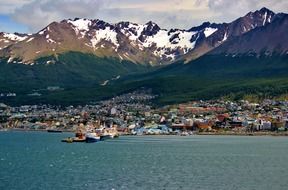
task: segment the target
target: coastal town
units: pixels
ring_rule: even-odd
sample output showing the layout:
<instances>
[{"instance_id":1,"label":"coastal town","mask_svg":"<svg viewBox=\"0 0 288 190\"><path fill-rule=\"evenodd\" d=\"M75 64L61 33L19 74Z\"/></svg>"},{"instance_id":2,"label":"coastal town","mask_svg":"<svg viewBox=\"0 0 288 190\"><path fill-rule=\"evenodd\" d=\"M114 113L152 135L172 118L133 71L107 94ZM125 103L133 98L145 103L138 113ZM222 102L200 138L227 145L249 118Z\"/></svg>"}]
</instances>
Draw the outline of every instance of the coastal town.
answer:
<instances>
[{"instance_id":1,"label":"coastal town","mask_svg":"<svg viewBox=\"0 0 288 190\"><path fill-rule=\"evenodd\" d=\"M15 107L0 103L0 131L15 130L43 130L41 131L53 130L75 132L79 126L84 126L84 128L103 129L115 129L119 135L180 135L184 136L188 135L197 134L246 135L288 135L287 131L288 125L288 101L278 101L267 99L259 103L255 103L243 100L235 102L225 100L197 101L160 107L153 106L153 99L157 98L149 91L143 90L133 92L118 96L111 99L84 106L70 106L66 107L47 105L26 105Z\"/></svg>"}]
</instances>

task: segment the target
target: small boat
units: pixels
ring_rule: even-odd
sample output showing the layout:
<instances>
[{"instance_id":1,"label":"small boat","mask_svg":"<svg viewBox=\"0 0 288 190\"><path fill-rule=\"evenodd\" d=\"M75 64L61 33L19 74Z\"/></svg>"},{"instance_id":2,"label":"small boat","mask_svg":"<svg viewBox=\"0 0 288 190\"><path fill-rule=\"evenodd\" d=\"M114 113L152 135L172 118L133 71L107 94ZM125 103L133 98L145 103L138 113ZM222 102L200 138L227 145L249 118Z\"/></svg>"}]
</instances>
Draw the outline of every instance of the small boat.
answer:
<instances>
[{"instance_id":1,"label":"small boat","mask_svg":"<svg viewBox=\"0 0 288 190\"><path fill-rule=\"evenodd\" d=\"M85 139L86 143L90 143L97 142L101 140L101 137L96 134L98 133L86 133L85 137L87 137Z\"/></svg>"},{"instance_id":2,"label":"small boat","mask_svg":"<svg viewBox=\"0 0 288 190\"><path fill-rule=\"evenodd\" d=\"M85 142L86 140L86 138L82 138L74 137L73 140L73 142Z\"/></svg>"},{"instance_id":3,"label":"small boat","mask_svg":"<svg viewBox=\"0 0 288 190\"><path fill-rule=\"evenodd\" d=\"M184 131L180 133L180 136L189 136L190 134L186 131Z\"/></svg>"},{"instance_id":4,"label":"small boat","mask_svg":"<svg viewBox=\"0 0 288 190\"><path fill-rule=\"evenodd\" d=\"M48 129L47 132L52 133L62 133L62 131L61 130L53 129Z\"/></svg>"},{"instance_id":5,"label":"small boat","mask_svg":"<svg viewBox=\"0 0 288 190\"><path fill-rule=\"evenodd\" d=\"M73 138L69 137L60 141L68 143L73 143Z\"/></svg>"}]
</instances>

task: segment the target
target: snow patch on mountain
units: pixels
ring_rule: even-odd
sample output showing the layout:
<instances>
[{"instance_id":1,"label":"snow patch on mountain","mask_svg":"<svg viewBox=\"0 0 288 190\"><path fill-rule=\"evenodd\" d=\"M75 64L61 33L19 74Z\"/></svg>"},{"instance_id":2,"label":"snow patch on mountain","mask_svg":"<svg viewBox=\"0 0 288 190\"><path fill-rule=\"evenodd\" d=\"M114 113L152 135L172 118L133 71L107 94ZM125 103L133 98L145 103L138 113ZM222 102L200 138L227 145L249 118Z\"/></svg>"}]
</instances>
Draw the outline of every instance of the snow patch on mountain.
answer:
<instances>
[{"instance_id":1,"label":"snow patch on mountain","mask_svg":"<svg viewBox=\"0 0 288 190\"><path fill-rule=\"evenodd\" d=\"M127 36L128 36L129 40L134 41L138 40L138 39L140 36L142 31L144 30L145 26L146 25L139 24L129 23L128 27L127 27L123 29L121 29L121 32Z\"/></svg>"},{"instance_id":2,"label":"snow patch on mountain","mask_svg":"<svg viewBox=\"0 0 288 190\"><path fill-rule=\"evenodd\" d=\"M228 39L228 35L227 32L225 32L222 42L226 41Z\"/></svg>"},{"instance_id":3,"label":"snow patch on mountain","mask_svg":"<svg viewBox=\"0 0 288 190\"><path fill-rule=\"evenodd\" d=\"M47 42L50 43L55 43L57 42L49 38L48 40L47 38Z\"/></svg>"},{"instance_id":4,"label":"snow patch on mountain","mask_svg":"<svg viewBox=\"0 0 288 190\"><path fill-rule=\"evenodd\" d=\"M97 30L96 29L95 34L91 40L90 40L93 47L96 48L97 45L103 40L110 42L115 46L116 46L118 49L119 45L117 38L117 33L113 30L112 30L108 27L107 26L104 30L100 29L101 30Z\"/></svg>"},{"instance_id":5,"label":"snow patch on mountain","mask_svg":"<svg viewBox=\"0 0 288 190\"><path fill-rule=\"evenodd\" d=\"M150 22L144 25L132 23L119 23L121 33L128 37L131 45L138 48L143 51L146 49L153 49L153 54L159 57L164 58L170 60L174 60L180 54L184 54L193 49L198 38L193 40L192 39L193 35L194 35L201 31L190 31L175 29L169 31L164 29L160 29L155 23Z\"/></svg>"},{"instance_id":6,"label":"snow patch on mountain","mask_svg":"<svg viewBox=\"0 0 288 190\"><path fill-rule=\"evenodd\" d=\"M164 30L160 30L156 35L152 36L148 36L143 44L145 48L146 47L151 47L154 43L157 47L162 48L169 48L174 49L178 47L180 47L194 48L194 47L190 41L191 38L194 33L184 31L172 33L169 34L168 31ZM178 37L176 41L173 41L176 43L171 43L171 37L174 35L178 35Z\"/></svg>"},{"instance_id":7,"label":"snow patch on mountain","mask_svg":"<svg viewBox=\"0 0 288 190\"><path fill-rule=\"evenodd\" d=\"M263 26L266 24L267 18L267 13L266 11L264 15Z\"/></svg>"},{"instance_id":8,"label":"snow patch on mountain","mask_svg":"<svg viewBox=\"0 0 288 190\"><path fill-rule=\"evenodd\" d=\"M207 29L206 27L204 31L205 37L209 37L210 36L218 30L219 29L215 28L207 27Z\"/></svg>"},{"instance_id":9,"label":"snow patch on mountain","mask_svg":"<svg viewBox=\"0 0 288 190\"><path fill-rule=\"evenodd\" d=\"M89 27L91 24L92 23L91 20L87 19L76 19L74 20L68 20L67 22L73 25L73 28L78 36L79 32L83 38L88 31L89 31Z\"/></svg>"},{"instance_id":10,"label":"snow patch on mountain","mask_svg":"<svg viewBox=\"0 0 288 190\"><path fill-rule=\"evenodd\" d=\"M173 60L175 59L176 53L175 53L178 49L182 49L184 53L186 53L190 50L191 50L195 47L195 43L191 41L192 36L198 32L190 32L178 30L176 30L173 32L169 32L166 30L159 30L155 35L151 36L147 36L145 40L142 45L146 48L150 48L151 47L156 46L156 50L154 52L155 55L162 57L170 57L172 61Z\"/></svg>"},{"instance_id":11,"label":"snow patch on mountain","mask_svg":"<svg viewBox=\"0 0 288 190\"><path fill-rule=\"evenodd\" d=\"M27 43L33 40L35 38L33 37L29 38L26 42Z\"/></svg>"},{"instance_id":12,"label":"snow patch on mountain","mask_svg":"<svg viewBox=\"0 0 288 190\"><path fill-rule=\"evenodd\" d=\"M46 29L44 29L39 32L38 33L39 35L43 35L46 31Z\"/></svg>"},{"instance_id":13,"label":"snow patch on mountain","mask_svg":"<svg viewBox=\"0 0 288 190\"><path fill-rule=\"evenodd\" d=\"M8 33L4 33L4 35L3 36L8 39L14 41L22 41L28 38L26 37L28 36L21 36L14 34Z\"/></svg>"}]
</instances>

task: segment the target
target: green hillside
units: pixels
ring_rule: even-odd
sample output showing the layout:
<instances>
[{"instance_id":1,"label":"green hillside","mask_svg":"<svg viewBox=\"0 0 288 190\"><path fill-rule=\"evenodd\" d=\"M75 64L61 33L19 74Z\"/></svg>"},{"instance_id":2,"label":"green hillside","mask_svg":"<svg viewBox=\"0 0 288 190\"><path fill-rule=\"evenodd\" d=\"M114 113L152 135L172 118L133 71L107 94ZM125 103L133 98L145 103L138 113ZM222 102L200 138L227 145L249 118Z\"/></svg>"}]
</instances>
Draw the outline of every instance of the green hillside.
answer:
<instances>
[{"instance_id":1,"label":"green hillside","mask_svg":"<svg viewBox=\"0 0 288 190\"><path fill-rule=\"evenodd\" d=\"M157 104L167 104L198 99L213 99L224 96L229 96L237 99L247 95L248 94L254 94L260 97L273 97L288 92L288 56L279 56L265 57L247 56L235 57L220 55L207 55L199 59L186 64L182 62L162 68L154 72L140 76L132 82L136 86L145 86L153 89L154 93L158 94ZM133 80L131 76L128 80L122 82L127 84Z\"/></svg>"},{"instance_id":2,"label":"green hillside","mask_svg":"<svg viewBox=\"0 0 288 190\"><path fill-rule=\"evenodd\" d=\"M1 76L0 74L0 87L15 90L15 86L24 90L28 88L44 88L48 86L76 87L83 86L95 85L118 75L125 75L135 73L148 71L152 67L139 65L126 61L120 61L116 59L106 58L100 58L93 55L82 54L82 53L71 52L59 56L55 63L56 64L46 64L46 60L56 59L52 57L42 58L37 61L44 64L29 65L19 64L7 64L7 60L2 60L0 63Z\"/></svg>"},{"instance_id":3,"label":"green hillside","mask_svg":"<svg viewBox=\"0 0 288 190\"><path fill-rule=\"evenodd\" d=\"M108 96L114 91L99 85L106 81L116 77L120 75L122 77L129 74L133 74L147 72L155 69L150 66L137 64L127 61L121 61L117 59L109 58L101 58L94 55L85 54L75 52L71 52L57 56L57 60L55 57L47 57L36 60L40 64L29 65L10 63L7 64L7 60L0 60L0 69L1 73L0 78L0 93L14 92L18 94L16 98L1 99L2 101L10 103L29 103L50 103L63 104L78 103L84 103L88 101ZM47 90L48 86L60 87L62 90L52 92ZM26 95L35 92L42 93L42 96L36 97L30 97ZM46 64L47 60L53 60L55 63Z\"/></svg>"},{"instance_id":4,"label":"green hillside","mask_svg":"<svg viewBox=\"0 0 288 190\"><path fill-rule=\"evenodd\" d=\"M203 99L213 99L225 96L230 98L239 99L249 95L255 95L261 97L274 97L279 95L288 93L288 56L280 56L276 55L269 57L244 56L239 57L235 57L220 55L207 55L189 63L185 64L181 61L165 67L157 68L135 64L130 62L121 62L116 59L101 58L85 54L72 52L59 56L56 64L39 64L34 66L18 64L8 64L2 60L0 67L2 74L0 77L0 87L2 91L10 91L17 92L17 97L5 99L5 102L13 104L48 103L55 104L83 104L111 97L143 87L151 88L155 94L159 95L155 103L161 105ZM26 96L36 89L45 89L39 91L43 96ZM44 90L49 86L58 86L64 89L57 91L50 91ZM121 74L120 80L112 80L105 86L100 85L104 81L113 78ZM44 62L52 58L43 58L37 61Z\"/></svg>"}]
</instances>

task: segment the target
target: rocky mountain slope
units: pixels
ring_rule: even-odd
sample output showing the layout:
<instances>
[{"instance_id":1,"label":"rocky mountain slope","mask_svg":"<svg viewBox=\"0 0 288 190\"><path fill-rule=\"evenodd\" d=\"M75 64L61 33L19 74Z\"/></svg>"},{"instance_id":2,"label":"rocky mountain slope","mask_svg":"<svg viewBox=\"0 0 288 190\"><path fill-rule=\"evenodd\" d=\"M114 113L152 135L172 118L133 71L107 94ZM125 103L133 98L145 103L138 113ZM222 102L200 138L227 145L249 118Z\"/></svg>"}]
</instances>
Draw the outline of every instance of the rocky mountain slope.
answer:
<instances>
[{"instance_id":1,"label":"rocky mountain slope","mask_svg":"<svg viewBox=\"0 0 288 190\"><path fill-rule=\"evenodd\" d=\"M288 54L288 37L287 33L288 29L288 14L279 14L274 17L272 22L265 27L259 27L251 32L245 34L240 36L235 37L209 53L210 54L225 54L225 56L234 56L232 57L239 56L247 55L254 56L252 55L259 56L263 55L267 56L278 55L283 55Z\"/></svg>"},{"instance_id":2,"label":"rocky mountain slope","mask_svg":"<svg viewBox=\"0 0 288 190\"><path fill-rule=\"evenodd\" d=\"M184 58L188 62L204 55L210 51L218 47L231 39L253 31L255 29L260 27L264 27L273 22L278 15L266 8L261 9L254 12L250 12L244 16L237 19L229 23L218 24L204 23L204 27L211 26L215 26L217 29L217 31L207 38L201 38L195 48L184 56ZM196 30L200 27L189 29L192 30Z\"/></svg>"},{"instance_id":3,"label":"rocky mountain slope","mask_svg":"<svg viewBox=\"0 0 288 190\"><path fill-rule=\"evenodd\" d=\"M122 22L115 24L110 24L100 20L75 19L73 20L64 20L59 23L53 22L38 33L21 37L15 34L2 34L0 41L1 52L0 56L5 57L9 57L9 62L20 61L28 64L32 64L36 60L41 57L55 55L71 51L93 54L100 57L113 57L122 60L128 60L135 63L148 64L152 65L169 63L180 57L193 49L197 40L192 37L202 31L207 37L213 33L215 29L208 27L203 31L168 30L162 29L156 24L152 22L143 25L127 22Z\"/></svg>"},{"instance_id":4,"label":"rocky mountain slope","mask_svg":"<svg viewBox=\"0 0 288 190\"><path fill-rule=\"evenodd\" d=\"M64 53L71 51L93 54L99 57L109 57L116 58L120 60L127 60L135 63L144 64L157 65L168 64L180 59L192 60L201 56L219 46L231 38L240 36L259 27L263 27L272 22L277 15L264 7L263 9L250 13L230 23L214 24L207 22L201 25L188 30L172 29L168 30L160 28L157 24L150 21L144 25L128 22L120 22L115 24L111 24L98 19L94 20L84 19L64 20L60 22L54 22L35 34L14 34L0 33L0 57L8 58L9 62L31 64L37 63L37 59L42 57L53 56L54 58L46 63L54 63L58 55Z\"/></svg>"}]
</instances>

